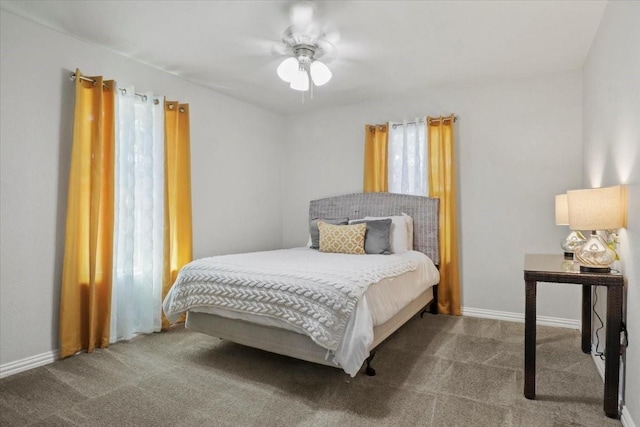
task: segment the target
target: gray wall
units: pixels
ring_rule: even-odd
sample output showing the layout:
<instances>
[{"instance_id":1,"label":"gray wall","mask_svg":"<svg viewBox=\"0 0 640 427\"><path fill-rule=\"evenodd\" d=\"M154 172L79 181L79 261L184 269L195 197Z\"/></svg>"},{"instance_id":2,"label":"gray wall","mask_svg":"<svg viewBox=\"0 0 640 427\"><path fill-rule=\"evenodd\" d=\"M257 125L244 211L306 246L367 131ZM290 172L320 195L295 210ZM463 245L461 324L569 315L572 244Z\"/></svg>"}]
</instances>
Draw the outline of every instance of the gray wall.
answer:
<instances>
[{"instance_id":1,"label":"gray wall","mask_svg":"<svg viewBox=\"0 0 640 427\"><path fill-rule=\"evenodd\" d=\"M335 194L362 191L364 124L411 119L418 116L456 113L461 118L456 127L459 196L463 307L522 314L524 305L523 259L525 253L561 253L559 243L570 230L555 225L554 210L555 195L581 186L581 151L582 97L581 74L577 71L531 79L439 88L378 102L355 105L291 117L286 144L283 174L283 246L303 245L307 238L308 200ZM541 284L539 288L539 315L576 320L580 318L580 295L578 287Z\"/></svg>"},{"instance_id":2,"label":"gray wall","mask_svg":"<svg viewBox=\"0 0 640 427\"><path fill-rule=\"evenodd\" d=\"M191 129L194 257L281 247L281 183L278 171L282 161L282 117L217 93L98 47L53 31L1 10L0 38L1 42L1 173L0 365L58 349L57 337L60 281L64 241L67 187L71 145L74 89L68 75L78 67L86 74L100 74L126 85L133 84L140 90L151 90L170 99L190 103Z\"/></svg>"},{"instance_id":3,"label":"gray wall","mask_svg":"<svg viewBox=\"0 0 640 427\"><path fill-rule=\"evenodd\" d=\"M640 332L640 24L640 2L609 2L584 67L584 123L583 127L584 139L584 188L626 184L628 191L628 226L620 231L619 267L626 277L626 323L628 327L630 345L626 353L626 372L625 399L626 409L636 424L640 421ZM603 318L606 311L606 296L604 289L597 291L600 302L596 308Z\"/></svg>"}]
</instances>

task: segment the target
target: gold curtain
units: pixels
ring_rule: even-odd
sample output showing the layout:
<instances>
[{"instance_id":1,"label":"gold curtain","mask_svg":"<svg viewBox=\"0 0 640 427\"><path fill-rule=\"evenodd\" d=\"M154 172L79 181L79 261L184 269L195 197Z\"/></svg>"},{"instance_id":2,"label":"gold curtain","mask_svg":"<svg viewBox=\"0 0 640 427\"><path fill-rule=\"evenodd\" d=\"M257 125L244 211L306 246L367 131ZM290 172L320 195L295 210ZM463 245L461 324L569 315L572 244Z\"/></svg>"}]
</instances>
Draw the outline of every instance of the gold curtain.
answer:
<instances>
[{"instance_id":1,"label":"gold curtain","mask_svg":"<svg viewBox=\"0 0 640 427\"><path fill-rule=\"evenodd\" d=\"M104 81L101 76L91 77L96 83L82 80L80 71L76 69L74 124L72 154L69 181L60 311L59 337L60 341L60 357L67 357L83 349L91 352L96 347L107 347L109 343L111 297L114 200L113 191L114 161L114 81Z\"/></svg>"},{"instance_id":2,"label":"gold curtain","mask_svg":"<svg viewBox=\"0 0 640 427\"><path fill-rule=\"evenodd\" d=\"M427 118L428 128L427 132L428 140L429 174L429 197L440 198L440 211L439 215L440 225L440 282L438 288L438 312L444 314L460 315L460 287L458 245L456 188L454 152L454 115L446 117Z\"/></svg>"},{"instance_id":3,"label":"gold curtain","mask_svg":"<svg viewBox=\"0 0 640 427\"><path fill-rule=\"evenodd\" d=\"M180 268L192 260L192 216L191 193L190 143L189 104L180 104L175 101L165 101L165 218L164 263L163 289L162 298L165 297L176 278ZM169 323L163 313L162 326L164 330L169 327Z\"/></svg>"},{"instance_id":4,"label":"gold curtain","mask_svg":"<svg viewBox=\"0 0 640 427\"><path fill-rule=\"evenodd\" d=\"M386 124L384 125L365 125L365 145L364 168L364 192L388 192L388 169L387 165L388 153L388 129Z\"/></svg>"}]
</instances>

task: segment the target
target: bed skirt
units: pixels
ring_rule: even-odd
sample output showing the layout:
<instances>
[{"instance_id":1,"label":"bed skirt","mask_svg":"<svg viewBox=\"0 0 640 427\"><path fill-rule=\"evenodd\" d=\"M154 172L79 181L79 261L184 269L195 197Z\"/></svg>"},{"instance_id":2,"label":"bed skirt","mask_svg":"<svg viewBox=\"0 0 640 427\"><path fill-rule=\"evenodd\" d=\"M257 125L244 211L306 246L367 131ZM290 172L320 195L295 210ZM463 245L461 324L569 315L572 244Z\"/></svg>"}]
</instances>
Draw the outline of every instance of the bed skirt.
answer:
<instances>
[{"instance_id":1,"label":"bed skirt","mask_svg":"<svg viewBox=\"0 0 640 427\"><path fill-rule=\"evenodd\" d=\"M225 340L279 354L311 362L339 368L328 356L328 350L318 345L305 335L295 332L278 328L250 323L242 320L231 319L211 314L190 311L187 315L186 328L195 331L218 337ZM386 322L374 327L374 340L368 350L373 349L415 315L423 310L433 299L433 287L430 287Z\"/></svg>"}]
</instances>

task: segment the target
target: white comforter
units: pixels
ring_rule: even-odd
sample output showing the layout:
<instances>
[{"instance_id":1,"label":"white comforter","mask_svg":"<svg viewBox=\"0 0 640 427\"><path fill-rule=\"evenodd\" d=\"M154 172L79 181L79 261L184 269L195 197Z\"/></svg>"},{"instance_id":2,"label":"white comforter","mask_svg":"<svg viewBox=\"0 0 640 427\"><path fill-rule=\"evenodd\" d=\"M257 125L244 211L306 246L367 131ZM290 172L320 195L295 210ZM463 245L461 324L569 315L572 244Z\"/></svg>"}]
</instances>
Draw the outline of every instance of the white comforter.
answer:
<instances>
[{"instance_id":1,"label":"white comforter","mask_svg":"<svg viewBox=\"0 0 640 427\"><path fill-rule=\"evenodd\" d=\"M349 374L355 375L360 366L352 362L347 370L343 359L363 361L368 353L368 346L373 338L371 317L366 310L358 310L357 319L351 317L356 306L369 285L414 270L428 259L424 254L412 251L399 255L359 255L328 254L305 248L293 249L214 257L196 260L182 268L174 285L164 301L164 309L168 319L173 322L186 310L210 308L270 317L291 325L293 329L303 332L319 345L339 355L345 351L358 353L355 358L349 353L335 359ZM359 345L341 345L346 330L363 321L371 332Z\"/></svg>"}]
</instances>

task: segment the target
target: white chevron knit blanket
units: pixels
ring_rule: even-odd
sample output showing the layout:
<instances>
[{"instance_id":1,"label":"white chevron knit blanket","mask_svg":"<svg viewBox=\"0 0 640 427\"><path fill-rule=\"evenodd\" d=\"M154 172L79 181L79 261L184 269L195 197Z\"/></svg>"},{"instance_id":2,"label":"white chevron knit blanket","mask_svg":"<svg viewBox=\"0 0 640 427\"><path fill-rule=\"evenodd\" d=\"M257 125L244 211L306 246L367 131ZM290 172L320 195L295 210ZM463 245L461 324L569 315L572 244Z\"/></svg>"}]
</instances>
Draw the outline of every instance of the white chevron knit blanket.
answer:
<instances>
[{"instance_id":1,"label":"white chevron knit blanket","mask_svg":"<svg viewBox=\"0 0 640 427\"><path fill-rule=\"evenodd\" d=\"M340 343L349 319L359 299L370 285L388 277L394 277L417 268L420 254L411 251L401 255L353 255L324 253L306 248L291 249L212 257L196 260L183 267L163 304L165 314L172 324L178 319L181 313L195 307L208 306L267 316L282 320L306 332L312 340L321 346L335 351Z\"/></svg>"}]
</instances>

